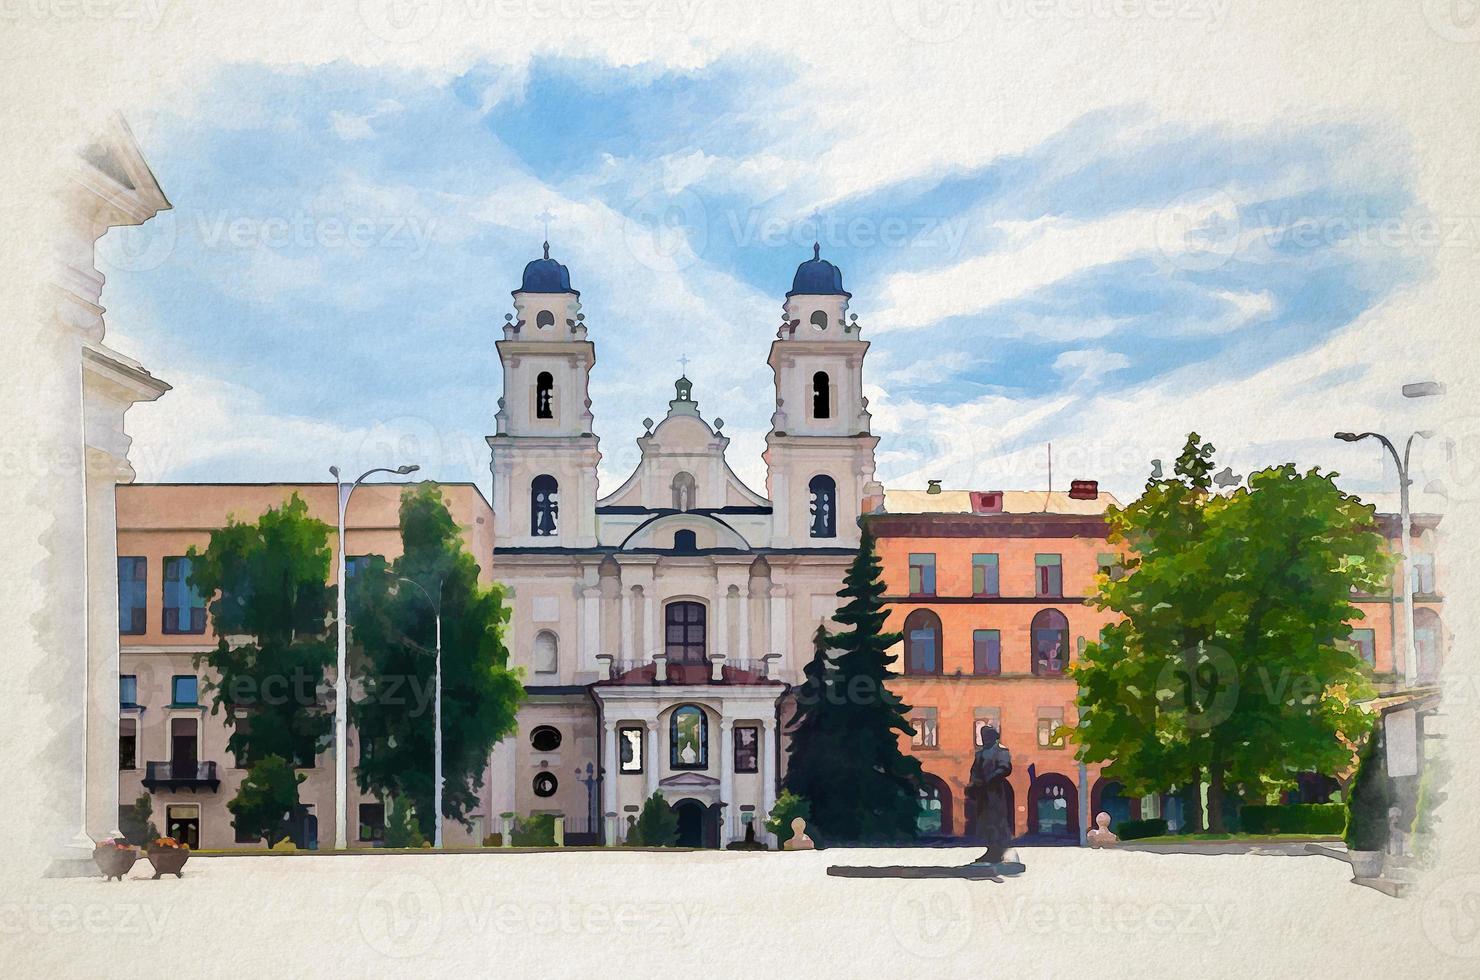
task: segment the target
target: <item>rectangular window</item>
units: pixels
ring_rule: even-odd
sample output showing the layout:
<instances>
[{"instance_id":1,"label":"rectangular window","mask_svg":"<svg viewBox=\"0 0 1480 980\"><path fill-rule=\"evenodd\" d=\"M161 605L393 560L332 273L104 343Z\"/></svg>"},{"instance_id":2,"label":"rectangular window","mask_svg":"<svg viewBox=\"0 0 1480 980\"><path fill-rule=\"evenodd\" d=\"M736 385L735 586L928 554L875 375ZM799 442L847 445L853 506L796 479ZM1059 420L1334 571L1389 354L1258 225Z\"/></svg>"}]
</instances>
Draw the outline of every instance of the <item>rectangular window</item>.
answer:
<instances>
[{"instance_id":1,"label":"rectangular window","mask_svg":"<svg viewBox=\"0 0 1480 980\"><path fill-rule=\"evenodd\" d=\"M120 556L118 560L119 622L120 635L141 635L147 630L147 561L144 557Z\"/></svg>"},{"instance_id":2,"label":"rectangular window","mask_svg":"<svg viewBox=\"0 0 1480 980\"><path fill-rule=\"evenodd\" d=\"M982 734L984 728L990 726L1001 735L1001 709L993 707L977 707L974 713L974 744L979 747L984 744Z\"/></svg>"},{"instance_id":3,"label":"rectangular window","mask_svg":"<svg viewBox=\"0 0 1480 980\"><path fill-rule=\"evenodd\" d=\"M132 718L119 720L119 770L132 770L137 768L137 720Z\"/></svg>"},{"instance_id":4,"label":"rectangular window","mask_svg":"<svg viewBox=\"0 0 1480 980\"><path fill-rule=\"evenodd\" d=\"M1063 593L1063 585L1061 556L1056 554L1040 554L1035 556L1036 586L1036 596L1041 597L1061 597Z\"/></svg>"},{"instance_id":5,"label":"rectangular window","mask_svg":"<svg viewBox=\"0 0 1480 980\"><path fill-rule=\"evenodd\" d=\"M1370 628L1356 628L1351 631L1349 642L1353 652L1357 654L1371 667L1375 667L1375 630Z\"/></svg>"},{"instance_id":6,"label":"rectangular window","mask_svg":"<svg viewBox=\"0 0 1480 980\"><path fill-rule=\"evenodd\" d=\"M734 731L734 771L738 773L757 773L759 768L759 729L753 726L735 726Z\"/></svg>"},{"instance_id":7,"label":"rectangular window","mask_svg":"<svg viewBox=\"0 0 1480 980\"><path fill-rule=\"evenodd\" d=\"M198 678L193 675L176 675L172 678L171 691L171 707L188 707L199 706L199 689Z\"/></svg>"},{"instance_id":8,"label":"rectangular window","mask_svg":"<svg viewBox=\"0 0 1480 980\"><path fill-rule=\"evenodd\" d=\"M1412 589L1415 594L1430 595L1435 594L1435 572L1434 555L1430 553L1415 553L1411 559L1411 567Z\"/></svg>"},{"instance_id":9,"label":"rectangular window","mask_svg":"<svg viewBox=\"0 0 1480 980\"><path fill-rule=\"evenodd\" d=\"M972 561L973 596L998 596L1000 592L999 567L999 556L995 554L974 554Z\"/></svg>"},{"instance_id":10,"label":"rectangular window","mask_svg":"<svg viewBox=\"0 0 1480 980\"><path fill-rule=\"evenodd\" d=\"M975 675L999 676L1001 672L1001 654L1000 631L995 629L980 629L973 632L973 662Z\"/></svg>"},{"instance_id":11,"label":"rectangular window","mask_svg":"<svg viewBox=\"0 0 1480 980\"><path fill-rule=\"evenodd\" d=\"M916 730L912 740L912 745L917 748L938 748L938 710L933 707L916 707L910 718L911 726Z\"/></svg>"},{"instance_id":12,"label":"rectangular window","mask_svg":"<svg viewBox=\"0 0 1480 980\"><path fill-rule=\"evenodd\" d=\"M205 632L205 602L190 582L192 559L185 557L172 557L164 559L164 590L163 632L170 634L198 634Z\"/></svg>"},{"instance_id":13,"label":"rectangular window","mask_svg":"<svg viewBox=\"0 0 1480 980\"><path fill-rule=\"evenodd\" d=\"M911 595L936 595L935 557L934 553L924 554L913 554L909 554L909 587Z\"/></svg>"},{"instance_id":14,"label":"rectangular window","mask_svg":"<svg viewBox=\"0 0 1480 980\"><path fill-rule=\"evenodd\" d=\"M121 708L132 708L138 706L137 697L137 675L120 675L119 684L119 700Z\"/></svg>"},{"instance_id":15,"label":"rectangular window","mask_svg":"<svg viewBox=\"0 0 1480 980\"><path fill-rule=\"evenodd\" d=\"M644 729L640 727L628 726L617 729L617 736L620 754L619 772L626 774L644 772Z\"/></svg>"},{"instance_id":16,"label":"rectangular window","mask_svg":"<svg viewBox=\"0 0 1480 980\"><path fill-rule=\"evenodd\" d=\"M359 834L358 839L363 842L383 841L385 836L385 811L383 803L361 803L359 807Z\"/></svg>"},{"instance_id":17,"label":"rectangular window","mask_svg":"<svg viewBox=\"0 0 1480 980\"><path fill-rule=\"evenodd\" d=\"M1065 743L1063 735L1058 733L1058 729L1063 725L1063 710L1059 708L1040 708L1038 712L1037 725L1037 739L1039 748L1063 748Z\"/></svg>"}]
</instances>

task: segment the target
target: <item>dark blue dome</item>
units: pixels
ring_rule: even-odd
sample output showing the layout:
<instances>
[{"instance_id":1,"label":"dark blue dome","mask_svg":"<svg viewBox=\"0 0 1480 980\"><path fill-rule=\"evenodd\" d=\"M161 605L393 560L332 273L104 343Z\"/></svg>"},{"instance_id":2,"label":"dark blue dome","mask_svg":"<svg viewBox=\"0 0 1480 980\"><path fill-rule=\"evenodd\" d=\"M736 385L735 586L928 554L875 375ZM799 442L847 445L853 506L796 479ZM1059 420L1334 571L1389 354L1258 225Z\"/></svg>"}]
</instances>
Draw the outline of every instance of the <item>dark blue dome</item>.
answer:
<instances>
[{"instance_id":1,"label":"dark blue dome","mask_svg":"<svg viewBox=\"0 0 1480 980\"><path fill-rule=\"evenodd\" d=\"M852 297L843 287L841 270L831 263L820 258L820 244L814 243L814 258L799 265L795 274L792 289L785 295L840 295L846 297Z\"/></svg>"},{"instance_id":2,"label":"dark blue dome","mask_svg":"<svg viewBox=\"0 0 1480 980\"><path fill-rule=\"evenodd\" d=\"M525 267L519 292L538 293L579 293L571 288L568 268L549 257L549 243L545 241L543 258L531 261Z\"/></svg>"}]
</instances>

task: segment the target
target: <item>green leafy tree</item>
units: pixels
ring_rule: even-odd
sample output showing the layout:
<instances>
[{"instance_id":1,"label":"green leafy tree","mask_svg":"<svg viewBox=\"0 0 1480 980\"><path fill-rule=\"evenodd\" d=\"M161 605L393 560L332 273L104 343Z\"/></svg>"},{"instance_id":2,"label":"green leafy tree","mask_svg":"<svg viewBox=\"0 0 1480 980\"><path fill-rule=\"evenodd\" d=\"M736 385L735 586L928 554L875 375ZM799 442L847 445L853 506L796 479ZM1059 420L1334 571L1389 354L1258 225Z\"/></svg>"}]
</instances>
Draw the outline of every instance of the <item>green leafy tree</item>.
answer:
<instances>
[{"instance_id":1,"label":"green leafy tree","mask_svg":"<svg viewBox=\"0 0 1480 980\"><path fill-rule=\"evenodd\" d=\"M334 591L327 583L330 568L329 525L309 516L305 503L296 493L279 508L269 509L251 524L232 520L225 527L212 532L205 552L190 548L192 587L209 598L208 609L218 641L214 650L196 657L195 662L210 667L205 687L211 698L211 713L223 712L231 729L226 748L245 766L273 757L309 766L329 739L333 716L318 697L336 653L331 634Z\"/></svg>"},{"instance_id":2,"label":"green leafy tree","mask_svg":"<svg viewBox=\"0 0 1480 980\"><path fill-rule=\"evenodd\" d=\"M1390 835L1388 811L1393 801L1382 755L1383 749L1381 733L1379 729L1373 731L1366 741L1360 754L1358 768L1351 787L1348 806L1349 814L1345 837L1345 842L1351 851L1381 851L1386 849Z\"/></svg>"},{"instance_id":3,"label":"green leafy tree","mask_svg":"<svg viewBox=\"0 0 1480 980\"><path fill-rule=\"evenodd\" d=\"M1370 692L1362 664L1350 648L1348 620L1361 617L1350 592L1379 588L1390 568L1371 508L1336 489L1331 475L1281 466L1251 474L1247 487L1225 496L1212 491L1213 447L1192 433L1169 478L1154 474L1138 501L1107 512L1111 543L1127 548L1126 576L1101 578L1095 605L1120 614L1071 669L1079 688L1080 720L1072 732L1083 761L1110 763L1110 772L1133 794L1154 793L1179 785L1189 789L1191 830L1201 830L1200 785L1208 787L1208 830L1223 832L1234 786L1258 799L1291 784L1297 771L1337 772L1349 764L1351 747L1370 722L1353 703Z\"/></svg>"},{"instance_id":4,"label":"green leafy tree","mask_svg":"<svg viewBox=\"0 0 1480 980\"><path fill-rule=\"evenodd\" d=\"M160 835L152 819L152 802L150 796L146 793L140 795L132 805L122 811L120 818L120 829L126 842L141 847L146 846Z\"/></svg>"},{"instance_id":5,"label":"green leafy tree","mask_svg":"<svg viewBox=\"0 0 1480 980\"><path fill-rule=\"evenodd\" d=\"M292 823L305 812L299 802L298 787L307 778L280 756L269 755L253 763L237 794L227 805L233 816L233 825L242 836L250 835L253 839L265 840L270 848L291 835Z\"/></svg>"},{"instance_id":6,"label":"green leafy tree","mask_svg":"<svg viewBox=\"0 0 1480 980\"><path fill-rule=\"evenodd\" d=\"M866 529L839 595L846 600L834 619L849 629L835 634L820 629L814 640L814 655L798 697L799 714L790 727L791 740L785 789L809 801L818 832L832 841L869 841L911 839L916 835L922 772L919 761L901 751L898 737L915 733L907 720L908 706L886 686L896 659L888 650L901 639L900 634L885 632L884 582L872 535Z\"/></svg>"},{"instance_id":7,"label":"green leafy tree","mask_svg":"<svg viewBox=\"0 0 1480 980\"><path fill-rule=\"evenodd\" d=\"M678 832L677 816L660 792L655 792L646 799L635 823L629 832L626 842L629 846L669 847L677 844Z\"/></svg>"},{"instance_id":8,"label":"green leafy tree","mask_svg":"<svg viewBox=\"0 0 1480 980\"><path fill-rule=\"evenodd\" d=\"M515 716L524 695L520 674L511 667L502 634L510 614L501 588L480 585L478 564L464 548L461 535L436 484L422 484L404 491L400 507L401 555L392 565L375 558L354 577L346 594L354 646L351 672L360 694L351 700L350 715L360 747L355 779L363 792L413 801L424 836L433 835L435 602L441 610L444 816L470 825L467 814L476 806L489 753L497 741L515 730Z\"/></svg>"},{"instance_id":9,"label":"green leafy tree","mask_svg":"<svg viewBox=\"0 0 1480 980\"><path fill-rule=\"evenodd\" d=\"M385 836L385 846L391 848L419 848L425 845L426 839L422 832L414 804L405 799L389 799Z\"/></svg>"},{"instance_id":10,"label":"green leafy tree","mask_svg":"<svg viewBox=\"0 0 1480 980\"><path fill-rule=\"evenodd\" d=\"M793 835L791 823L793 819L799 817L809 821L812 809L806 800L785 789L776 800L765 822L766 831L777 836L778 845L784 845Z\"/></svg>"}]
</instances>

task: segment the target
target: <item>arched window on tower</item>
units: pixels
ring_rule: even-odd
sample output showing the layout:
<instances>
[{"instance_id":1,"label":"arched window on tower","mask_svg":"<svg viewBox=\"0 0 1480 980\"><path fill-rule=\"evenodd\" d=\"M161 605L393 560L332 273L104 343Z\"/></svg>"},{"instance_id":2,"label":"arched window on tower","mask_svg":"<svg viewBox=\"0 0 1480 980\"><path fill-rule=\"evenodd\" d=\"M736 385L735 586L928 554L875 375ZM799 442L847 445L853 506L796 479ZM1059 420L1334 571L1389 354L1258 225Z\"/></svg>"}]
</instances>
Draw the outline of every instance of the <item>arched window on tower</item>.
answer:
<instances>
[{"instance_id":1,"label":"arched window on tower","mask_svg":"<svg viewBox=\"0 0 1480 980\"><path fill-rule=\"evenodd\" d=\"M810 538L831 538L836 536L836 482L829 476L820 473L809 481L809 500L811 519Z\"/></svg>"},{"instance_id":2,"label":"arched window on tower","mask_svg":"<svg viewBox=\"0 0 1480 980\"><path fill-rule=\"evenodd\" d=\"M821 310L815 310L810 318L810 322L815 329L820 332L826 330L828 323L828 318L826 313Z\"/></svg>"},{"instance_id":3,"label":"arched window on tower","mask_svg":"<svg viewBox=\"0 0 1480 980\"><path fill-rule=\"evenodd\" d=\"M545 474L535 477L531 484L531 535L536 536L555 536L558 531L558 481L552 476Z\"/></svg>"},{"instance_id":4,"label":"arched window on tower","mask_svg":"<svg viewBox=\"0 0 1480 980\"><path fill-rule=\"evenodd\" d=\"M555 321L553 313L547 310L542 310L537 314L536 321L537 328L542 329L554 326Z\"/></svg>"},{"instance_id":5,"label":"arched window on tower","mask_svg":"<svg viewBox=\"0 0 1480 980\"><path fill-rule=\"evenodd\" d=\"M695 506L697 485L695 478L688 472L680 471L673 479L671 486L674 510L683 511L691 510Z\"/></svg>"},{"instance_id":6,"label":"arched window on tower","mask_svg":"<svg viewBox=\"0 0 1480 980\"><path fill-rule=\"evenodd\" d=\"M537 375L536 384L536 419L550 419L554 418L553 411L554 382L553 375L549 372L541 372Z\"/></svg>"},{"instance_id":7,"label":"arched window on tower","mask_svg":"<svg viewBox=\"0 0 1480 980\"><path fill-rule=\"evenodd\" d=\"M815 419L829 419L831 415L831 388L829 376L825 371L818 371L813 375L812 384L812 414Z\"/></svg>"}]
</instances>

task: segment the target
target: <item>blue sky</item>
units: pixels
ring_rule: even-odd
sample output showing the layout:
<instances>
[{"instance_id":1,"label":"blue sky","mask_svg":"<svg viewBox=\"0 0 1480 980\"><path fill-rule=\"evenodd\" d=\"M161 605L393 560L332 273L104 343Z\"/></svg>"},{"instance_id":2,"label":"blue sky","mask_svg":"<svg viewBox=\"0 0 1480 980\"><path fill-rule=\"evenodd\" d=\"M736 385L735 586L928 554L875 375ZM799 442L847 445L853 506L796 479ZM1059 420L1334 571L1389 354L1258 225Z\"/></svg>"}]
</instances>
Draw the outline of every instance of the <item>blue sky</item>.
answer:
<instances>
[{"instance_id":1,"label":"blue sky","mask_svg":"<svg viewBox=\"0 0 1480 980\"><path fill-rule=\"evenodd\" d=\"M141 479L320 480L328 467L420 462L429 477L487 482L487 445L501 384L494 344L524 262L537 256L548 217L552 255L569 265L598 354L592 392L607 493L631 470L642 417L662 414L683 354L703 412L724 417L736 471L761 489L760 451L773 397L766 355L794 269L816 241L841 268L871 352L866 371L884 482L892 486L1042 487L1048 442L1054 443L1056 479L1095 477L1124 497L1143 481L1151 456L1170 456L1193 427L1218 441L1237 470L1285 460L1355 469L1354 486L1380 484L1375 456L1332 445L1328 422L1299 415L1312 386L1345 386L1371 408L1389 387L1349 334L1390 297L1430 275L1423 251L1380 239L1375 230L1420 215L1401 136L1380 120L1283 119L1236 127L1182 119L1137 103L1091 109L1033 143L968 164L937 163L923 144L918 167L872 169L866 145L838 158L848 127L787 60L759 54L723 57L691 70L538 56L519 68L481 63L445 78L397 68L233 66L205 79L189 104L132 113L146 153L175 210L143 227L112 232L100 247L112 342L177 386L167 397L130 415Z\"/></svg>"}]
</instances>

